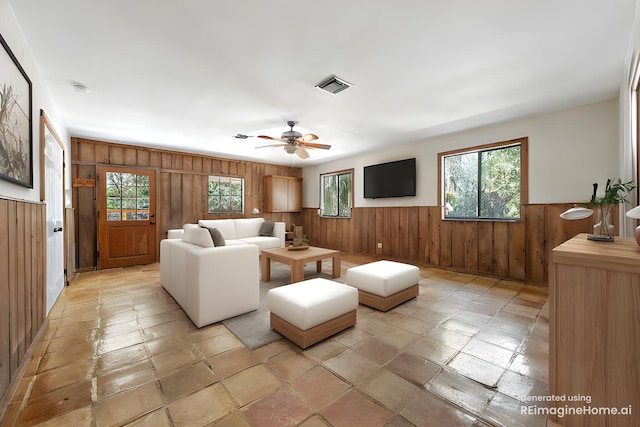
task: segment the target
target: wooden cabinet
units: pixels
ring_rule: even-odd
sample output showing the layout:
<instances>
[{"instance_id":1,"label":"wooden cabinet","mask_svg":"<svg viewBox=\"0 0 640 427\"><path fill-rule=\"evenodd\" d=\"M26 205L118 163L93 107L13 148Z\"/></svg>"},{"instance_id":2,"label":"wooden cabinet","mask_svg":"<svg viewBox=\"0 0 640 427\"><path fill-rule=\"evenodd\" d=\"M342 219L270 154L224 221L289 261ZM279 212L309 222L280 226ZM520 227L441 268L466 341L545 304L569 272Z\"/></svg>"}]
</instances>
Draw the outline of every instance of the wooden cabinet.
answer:
<instances>
[{"instance_id":1,"label":"wooden cabinet","mask_svg":"<svg viewBox=\"0 0 640 427\"><path fill-rule=\"evenodd\" d=\"M549 290L550 314L549 395L558 400L548 405L569 413L563 417L550 416L551 420L561 425L570 426L637 426L640 419L640 247L633 238L616 237L614 243L594 242L586 239L586 234L581 234L553 249L549 277ZM612 415L612 411L632 412L628 415L620 414ZM581 410L582 416L567 412Z\"/></svg>"},{"instance_id":2,"label":"wooden cabinet","mask_svg":"<svg viewBox=\"0 0 640 427\"><path fill-rule=\"evenodd\" d=\"M264 177L264 208L265 212L300 212L302 209L302 179L293 177L270 175Z\"/></svg>"}]
</instances>

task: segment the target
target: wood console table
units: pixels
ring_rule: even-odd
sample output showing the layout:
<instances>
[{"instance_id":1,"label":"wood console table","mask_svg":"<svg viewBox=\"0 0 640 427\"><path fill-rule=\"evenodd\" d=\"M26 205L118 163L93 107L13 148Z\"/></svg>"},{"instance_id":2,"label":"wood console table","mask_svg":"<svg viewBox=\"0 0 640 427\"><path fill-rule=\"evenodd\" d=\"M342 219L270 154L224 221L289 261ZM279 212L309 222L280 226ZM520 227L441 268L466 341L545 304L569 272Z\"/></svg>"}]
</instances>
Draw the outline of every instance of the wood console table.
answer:
<instances>
[{"instance_id":1,"label":"wood console table","mask_svg":"<svg viewBox=\"0 0 640 427\"><path fill-rule=\"evenodd\" d=\"M550 322L549 387L549 396L564 400L549 402L549 406L561 409L587 407L591 413L581 415L549 416L552 421L565 426L640 426L640 247L633 238L615 237L615 242L594 242L586 239L586 234L580 234L553 249L549 273ZM613 411L631 411L630 415L616 415L606 412Z\"/></svg>"}]
</instances>

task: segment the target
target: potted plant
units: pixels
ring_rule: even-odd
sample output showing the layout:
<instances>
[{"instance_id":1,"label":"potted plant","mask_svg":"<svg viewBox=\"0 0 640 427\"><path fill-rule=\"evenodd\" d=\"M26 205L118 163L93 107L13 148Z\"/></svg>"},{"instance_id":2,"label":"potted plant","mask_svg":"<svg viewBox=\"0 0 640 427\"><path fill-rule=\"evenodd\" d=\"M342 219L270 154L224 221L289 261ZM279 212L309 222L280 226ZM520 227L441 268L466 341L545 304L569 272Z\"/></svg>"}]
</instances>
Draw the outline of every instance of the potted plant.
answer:
<instances>
[{"instance_id":1,"label":"potted plant","mask_svg":"<svg viewBox=\"0 0 640 427\"><path fill-rule=\"evenodd\" d=\"M609 241L614 241L614 227L610 222L610 213L614 206L621 204L619 203L627 202L626 197L636 186L635 182L631 181L624 183L619 178L614 180L608 179L605 188L604 196L597 197L598 183L593 183L593 193L590 202L586 205L594 208L598 214L598 221L594 226L594 234L590 236L590 240Z\"/></svg>"}]
</instances>

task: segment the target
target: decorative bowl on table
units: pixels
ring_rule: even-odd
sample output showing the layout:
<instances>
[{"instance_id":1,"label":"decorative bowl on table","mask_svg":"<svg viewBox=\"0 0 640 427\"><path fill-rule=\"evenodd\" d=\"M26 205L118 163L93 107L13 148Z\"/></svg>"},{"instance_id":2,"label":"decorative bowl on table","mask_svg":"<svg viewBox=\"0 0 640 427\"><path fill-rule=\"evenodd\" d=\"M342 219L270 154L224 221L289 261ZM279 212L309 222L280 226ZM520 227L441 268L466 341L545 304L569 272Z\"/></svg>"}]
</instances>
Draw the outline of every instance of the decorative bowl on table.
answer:
<instances>
[{"instance_id":1,"label":"decorative bowl on table","mask_svg":"<svg viewBox=\"0 0 640 427\"><path fill-rule=\"evenodd\" d=\"M289 245L287 248L287 250L294 251L304 250L309 249L309 245L303 245L297 246Z\"/></svg>"}]
</instances>

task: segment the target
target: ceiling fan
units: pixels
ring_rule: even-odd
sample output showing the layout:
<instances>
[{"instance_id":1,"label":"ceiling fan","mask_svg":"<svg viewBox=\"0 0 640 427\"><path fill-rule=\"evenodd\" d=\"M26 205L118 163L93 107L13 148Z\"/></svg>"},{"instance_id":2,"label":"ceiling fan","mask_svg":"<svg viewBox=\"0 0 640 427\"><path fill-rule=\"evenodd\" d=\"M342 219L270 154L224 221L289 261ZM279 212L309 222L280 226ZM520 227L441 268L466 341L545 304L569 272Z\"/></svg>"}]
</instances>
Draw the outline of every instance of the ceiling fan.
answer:
<instances>
[{"instance_id":1,"label":"ceiling fan","mask_svg":"<svg viewBox=\"0 0 640 427\"><path fill-rule=\"evenodd\" d=\"M257 147L255 148L276 147L283 147L288 154L297 154L301 159L305 159L309 157L309 155L305 148L317 149L330 149L331 145L315 143L311 142L320 138L316 135L311 133L303 135L292 129L297 122L291 121L286 122L291 129L288 131L283 132L280 138L275 138L263 135L259 135L258 138L259 138L277 141L281 141L281 144L273 144Z\"/></svg>"}]
</instances>

